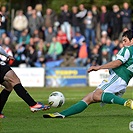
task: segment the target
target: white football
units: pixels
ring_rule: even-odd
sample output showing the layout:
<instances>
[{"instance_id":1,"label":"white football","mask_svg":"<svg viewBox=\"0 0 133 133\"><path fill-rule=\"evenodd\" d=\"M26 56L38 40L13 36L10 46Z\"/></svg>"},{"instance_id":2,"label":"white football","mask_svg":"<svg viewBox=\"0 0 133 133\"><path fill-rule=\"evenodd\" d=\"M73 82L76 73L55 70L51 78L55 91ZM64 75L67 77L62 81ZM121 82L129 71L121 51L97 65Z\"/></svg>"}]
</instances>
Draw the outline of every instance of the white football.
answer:
<instances>
[{"instance_id":1,"label":"white football","mask_svg":"<svg viewBox=\"0 0 133 133\"><path fill-rule=\"evenodd\" d=\"M60 107L65 103L65 99L64 95L60 92L58 91L54 91L56 92L53 92L49 95L48 102L52 107L56 107L56 108Z\"/></svg>"}]
</instances>

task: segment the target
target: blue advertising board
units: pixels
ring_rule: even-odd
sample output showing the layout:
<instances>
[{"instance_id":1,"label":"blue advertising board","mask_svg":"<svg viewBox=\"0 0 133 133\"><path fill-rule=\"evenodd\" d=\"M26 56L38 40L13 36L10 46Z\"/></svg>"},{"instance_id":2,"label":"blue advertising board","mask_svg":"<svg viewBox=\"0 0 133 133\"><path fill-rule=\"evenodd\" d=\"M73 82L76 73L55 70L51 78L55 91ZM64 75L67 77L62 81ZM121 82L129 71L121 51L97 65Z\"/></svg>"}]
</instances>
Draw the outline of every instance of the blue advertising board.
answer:
<instances>
[{"instance_id":1,"label":"blue advertising board","mask_svg":"<svg viewBox=\"0 0 133 133\"><path fill-rule=\"evenodd\" d=\"M58 68L46 68L46 86L49 87L56 87L60 86L58 87L69 86L87 86L87 72L86 67L58 67L60 68L56 67Z\"/></svg>"}]
</instances>

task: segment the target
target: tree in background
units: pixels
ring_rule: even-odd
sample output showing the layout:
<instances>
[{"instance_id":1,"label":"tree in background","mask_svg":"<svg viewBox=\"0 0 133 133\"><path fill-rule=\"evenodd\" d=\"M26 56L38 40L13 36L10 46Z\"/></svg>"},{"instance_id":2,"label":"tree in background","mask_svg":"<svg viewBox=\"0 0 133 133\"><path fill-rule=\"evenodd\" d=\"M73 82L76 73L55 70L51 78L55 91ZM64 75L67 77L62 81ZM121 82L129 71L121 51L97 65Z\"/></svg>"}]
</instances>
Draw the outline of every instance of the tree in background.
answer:
<instances>
[{"instance_id":1,"label":"tree in background","mask_svg":"<svg viewBox=\"0 0 133 133\"><path fill-rule=\"evenodd\" d=\"M16 10L14 11L21 9L25 12L27 7L27 6L31 5L34 8L36 4L37 4L41 3L43 6L43 11L44 13L46 9L49 8L53 9L57 14L60 12L60 9L62 5L67 4L68 4L69 8L72 9L72 6L76 5L77 6L82 3L83 4L85 5L86 9L91 9L92 4L93 5L96 5L99 9L101 6L102 5L106 5L108 9L112 10L112 6L115 4L119 5L120 8L122 8L122 5L125 1L129 3L130 7L133 8L133 0L117 0L119 1L113 0L64 0L66 1L62 0L20 0L22 1L14 0L0 0L0 8L3 5L5 5L10 12L11 12L12 9Z\"/></svg>"}]
</instances>

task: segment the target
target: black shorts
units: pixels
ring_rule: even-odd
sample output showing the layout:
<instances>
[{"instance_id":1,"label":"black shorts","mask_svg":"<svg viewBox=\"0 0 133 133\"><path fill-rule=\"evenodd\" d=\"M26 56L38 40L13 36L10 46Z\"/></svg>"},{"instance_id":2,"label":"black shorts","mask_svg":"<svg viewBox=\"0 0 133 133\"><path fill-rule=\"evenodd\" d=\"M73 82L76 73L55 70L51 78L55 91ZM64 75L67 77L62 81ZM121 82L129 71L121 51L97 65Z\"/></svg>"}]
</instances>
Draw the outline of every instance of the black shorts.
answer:
<instances>
[{"instance_id":1,"label":"black shorts","mask_svg":"<svg viewBox=\"0 0 133 133\"><path fill-rule=\"evenodd\" d=\"M10 70L12 70L9 65L2 61L0 61L0 84L4 82L4 77L6 73Z\"/></svg>"}]
</instances>

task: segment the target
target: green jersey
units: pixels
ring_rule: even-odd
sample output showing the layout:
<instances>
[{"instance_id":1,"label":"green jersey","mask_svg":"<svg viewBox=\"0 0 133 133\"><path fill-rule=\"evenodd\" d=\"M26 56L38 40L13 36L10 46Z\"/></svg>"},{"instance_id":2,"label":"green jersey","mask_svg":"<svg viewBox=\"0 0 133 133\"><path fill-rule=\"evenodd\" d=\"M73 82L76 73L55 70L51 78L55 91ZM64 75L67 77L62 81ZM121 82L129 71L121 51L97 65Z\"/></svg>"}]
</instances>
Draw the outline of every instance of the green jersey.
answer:
<instances>
[{"instance_id":1,"label":"green jersey","mask_svg":"<svg viewBox=\"0 0 133 133\"><path fill-rule=\"evenodd\" d=\"M116 68L112 69L116 74L120 77L128 84L128 83L133 76L133 46L128 46L130 47L124 47L118 52L117 57L116 59L121 61L123 64L120 66Z\"/></svg>"}]
</instances>

